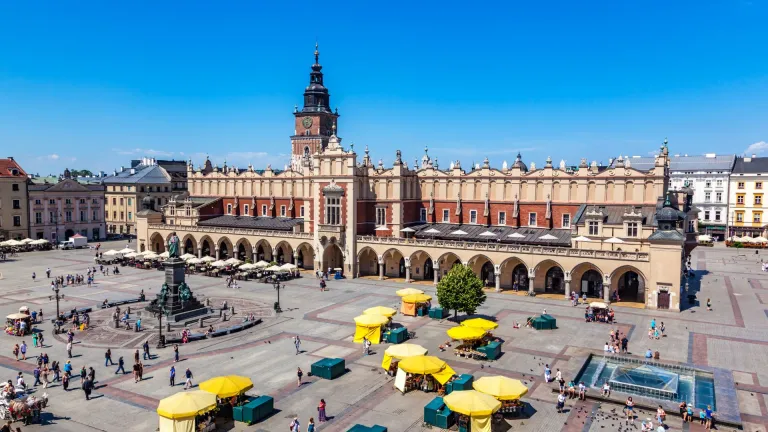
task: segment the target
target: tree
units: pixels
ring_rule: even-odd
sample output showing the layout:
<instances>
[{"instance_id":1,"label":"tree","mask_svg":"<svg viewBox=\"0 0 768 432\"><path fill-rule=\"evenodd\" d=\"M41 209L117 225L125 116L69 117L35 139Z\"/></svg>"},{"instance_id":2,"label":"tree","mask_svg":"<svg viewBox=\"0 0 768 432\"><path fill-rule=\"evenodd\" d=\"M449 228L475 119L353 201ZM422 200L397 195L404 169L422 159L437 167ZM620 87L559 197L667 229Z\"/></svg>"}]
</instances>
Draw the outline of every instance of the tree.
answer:
<instances>
[{"instance_id":1,"label":"tree","mask_svg":"<svg viewBox=\"0 0 768 432\"><path fill-rule=\"evenodd\" d=\"M444 308L454 311L454 317L457 317L458 312L463 312L469 315L474 314L479 306L483 304L486 299L486 296L483 290L483 284L479 277L475 275L470 267L463 265L455 265L439 282L437 288L437 295L439 304Z\"/></svg>"}]
</instances>

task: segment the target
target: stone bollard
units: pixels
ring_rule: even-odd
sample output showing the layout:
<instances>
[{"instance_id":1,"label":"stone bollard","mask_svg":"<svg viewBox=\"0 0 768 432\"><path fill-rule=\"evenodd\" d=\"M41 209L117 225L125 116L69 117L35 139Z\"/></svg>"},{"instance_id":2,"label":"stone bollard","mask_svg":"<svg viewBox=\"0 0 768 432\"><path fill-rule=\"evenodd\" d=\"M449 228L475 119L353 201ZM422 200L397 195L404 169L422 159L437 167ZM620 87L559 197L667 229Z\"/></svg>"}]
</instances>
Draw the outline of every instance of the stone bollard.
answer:
<instances>
[{"instance_id":1,"label":"stone bollard","mask_svg":"<svg viewBox=\"0 0 768 432\"><path fill-rule=\"evenodd\" d=\"M129 307L128 305L126 311L130 316L131 310L130 305Z\"/></svg>"},{"instance_id":2,"label":"stone bollard","mask_svg":"<svg viewBox=\"0 0 768 432\"><path fill-rule=\"evenodd\" d=\"M223 312L223 310L219 310L219 316L221 319Z\"/></svg>"},{"instance_id":3,"label":"stone bollard","mask_svg":"<svg viewBox=\"0 0 768 432\"><path fill-rule=\"evenodd\" d=\"M200 328L203 328L204 326L204 318L200 318L199 320L199 324Z\"/></svg>"},{"instance_id":4,"label":"stone bollard","mask_svg":"<svg viewBox=\"0 0 768 432\"><path fill-rule=\"evenodd\" d=\"M169 333L171 332L171 325L170 323L166 323L166 332Z\"/></svg>"},{"instance_id":5,"label":"stone bollard","mask_svg":"<svg viewBox=\"0 0 768 432\"><path fill-rule=\"evenodd\" d=\"M224 313L222 319L222 321L226 322L227 321L227 317L226 313Z\"/></svg>"},{"instance_id":6,"label":"stone bollard","mask_svg":"<svg viewBox=\"0 0 768 432\"><path fill-rule=\"evenodd\" d=\"M206 298L205 301L207 303L205 303L208 308L209 306L210 308L211 304L210 298Z\"/></svg>"},{"instance_id":7,"label":"stone bollard","mask_svg":"<svg viewBox=\"0 0 768 432\"><path fill-rule=\"evenodd\" d=\"M233 315L235 314L235 309L233 305L231 308L230 306L230 314Z\"/></svg>"},{"instance_id":8,"label":"stone bollard","mask_svg":"<svg viewBox=\"0 0 768 432\"><path fill-rule=\"evenodd\" d=\"M114 325L116 329L119 329L119 325L120 325L119 319L114 319Z\"/></svg>"}]
</instances>

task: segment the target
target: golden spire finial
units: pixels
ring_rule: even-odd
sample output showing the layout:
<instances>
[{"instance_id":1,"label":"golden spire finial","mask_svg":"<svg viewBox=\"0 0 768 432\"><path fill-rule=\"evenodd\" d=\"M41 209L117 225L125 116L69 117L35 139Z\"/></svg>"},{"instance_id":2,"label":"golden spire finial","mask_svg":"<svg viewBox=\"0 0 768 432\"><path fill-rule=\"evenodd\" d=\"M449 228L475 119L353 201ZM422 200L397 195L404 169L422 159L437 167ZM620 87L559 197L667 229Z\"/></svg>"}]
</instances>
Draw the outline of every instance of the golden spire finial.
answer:
<instances>
[{"instance_id":1,"label":"golden spire finial","mask_svg":"<svg viewBox=\"0 0 768 432\"><path fill-rule=\"evenodd\" d=\"M314 55L315 57L315 64L319 64L319 57L318 42L316 42Z\"/></svg>"}]
</instances>

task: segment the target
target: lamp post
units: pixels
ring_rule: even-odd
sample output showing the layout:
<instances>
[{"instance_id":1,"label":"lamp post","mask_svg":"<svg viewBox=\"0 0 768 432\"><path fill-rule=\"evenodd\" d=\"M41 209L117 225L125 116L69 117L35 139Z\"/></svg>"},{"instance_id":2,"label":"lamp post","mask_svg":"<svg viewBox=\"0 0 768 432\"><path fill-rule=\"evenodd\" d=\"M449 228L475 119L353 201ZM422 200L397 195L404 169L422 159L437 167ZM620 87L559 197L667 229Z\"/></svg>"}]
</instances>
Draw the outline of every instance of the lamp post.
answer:
<instances>
[{"instance_id":1,"label":"lamp post","mask_svg":"<svg viewBox=\"0 0 768 432\"><path fill-rule=\"evenodd\" d=\"M163 322L162 324L162 318L165 313L165 305L161 305L155 313L159 321L159 326L158 324L159 332L159 339L156 348L160 349L165 347L165 340L162 331Z\"/></svg>"},{"instance_id":2,"label":"lamp post","mask_svg":"<svg viewBox=\"0 0 768 432\"><path fill-rule=\"evenodd\" d=\"M279 281L275 280L273 283L274 287L277 292L277 300L274 305L274 309L276 313L280 313L282 312L280 304L280 294L279 294L281 289L285 289L285 285L281 286Z\"/></svg>"},{"instance_id":3,"label":"lamp post","mask_svg":"<svg viewBox=\"0 0 768 432\"><path fill-rule=\"evenodd\" d=\"M52 301L55 297L56 303L56 318L58 319L60 315L60 307L59 300L65 298L63 294L59 295L60 291L58 285L56 285L51 289L55 292L54 296L49 297Z\"/></svg>"}]
</instances>

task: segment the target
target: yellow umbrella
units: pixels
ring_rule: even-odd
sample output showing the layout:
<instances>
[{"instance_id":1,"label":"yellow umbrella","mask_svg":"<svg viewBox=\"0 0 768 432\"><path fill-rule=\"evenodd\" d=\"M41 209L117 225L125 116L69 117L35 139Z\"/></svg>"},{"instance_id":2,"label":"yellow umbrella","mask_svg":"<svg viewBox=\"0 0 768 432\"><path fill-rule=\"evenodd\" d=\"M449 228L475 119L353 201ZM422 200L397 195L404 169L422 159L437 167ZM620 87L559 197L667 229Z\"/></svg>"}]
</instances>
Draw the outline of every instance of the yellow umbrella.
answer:
<instances>
[{"instance_id":1,"label":"yellow umbrella","mask_svg":"<svg viewBox=\"0 0 768 432\"><path fill-rule=\"evenodd\" d=\"M499 324L495 322L482 318L475 318L469 319L461 322L462 327L463 326L477 328L488 331L488 330L492 330L498 328Z\"/></svg>"},{"instance_id":2,"label":"yellow umbrella","mask_svg":"<svg viewBox=\"0 0 768 432\"><path fill-rule=\"evenodd\" d=\"M448 336L455 340L475 340L480 339L486 334L486 330L480 329L480 328L461 326L457 326L447 330Z\"/></svg>"},{"instance_id":3,"label":"yellow umbrella","mask_svg":"<svg viewBox=\"0 0 768 432\"><path fill-rule=\"evenodd\" d=\"M443 398L443 402L453 411L473 417L480 416L487 416L493 414L501 407L501 403L492 396L473 390L465 390L463 391L454 391Z\"/></svg>"},{"instance_id":4,"label":"yellow umbrella","mask_svg":"<svg viewBox=\"0 0 768 432\"><path fill-rule=\"evenodd\" d=\"M439 372L448 365L446 362L434 356L414 356L406 358L399 362L398 367L406 372L416 374L431 374Z\"/></svg>"},{"instance_id":5,"label":"yellow umbrella","mask_svg":"<svg viewBox=\"0 0 768 432\"><path fill-rule=\"evenodd\" d=\"M527 393L528 389L521 381L503 376L485 376L473 382L473 388L478 391L492 396L499 400L517 400Z\"/></svg>"},{"instance_id":6,"label":"yellow umbrella","mask_svg":"<svg viewBox=\"0 0 768 432\"><path fill-rule=\"evenodd\" d=\"M234 375L230 375L226 376L217 377L204 381L199 384L200 389L213 394L221 398L227 398L241 394L254 387L251 379L246 377Z\"/></svg>"},{"instance_id":7,"label":"yellow umbrella","mask_svg":"<svg viewBox=\"0 0 768 432\"><path fill-rule=\"evenodd\" d=\"M424 294L424 291L418 289L412 288L405 288L397 291L396 292L397 295L401 297L417 294Z\"/></svg>"},{"instance_id":8,"label":"yellow umbrella","mask_svg":"<svg viewBox=\"0 0 768 432\"><path fill-rule=\"evenodd\" d=\"M427 354L427 349L419 345L406 343L390 346L384 353L382 364L382 366L385 370L389 370L393 357L400 360L415 356L423 356Z\"/></svg>"},{"instance_id":9,"label":"yellow umbrella","mask_svg":"<svg viewBox=\"0 0 768 432\"><path fill-rule=\"evenodd\" d=\"M367 327L380 326L385 324L389 321L388 317L380 315L361 315L354 318L355 323L358 325Z\"/></svg>"},{"instance_id":10,"label":"yellow umbrella","mask_svg":"<svg viewBox=\"0 0 768 432\"><path fill-rule=\"evenodd\" d=\"M376 306L363 311L363 315L379 315L387 317L393 317L397 312L396 310L388 307L380 306Z\"/></svg>"},{"instance_id":11,"label":"yellow umbrella","mask_svg":"<svg viewBox=\"0 0 768 432\"><path fill-rule=\"evenodd\" d=\"M406 303L424 303L432 299L432 297L428 295L421 293L423 294L412 294L402 297L402 301Z\"/></svg>"},{"instance_id":12,"label":"yellow umbrella","mask_svg":"<svg viewBox=\"0 0 768 432\"><path fill-rule=\"evenodd\" d=\"M211 409L215 408L217 402L216 395L202 390L188 391L177 393L160 401L157 412L160 416L171 419L176 419L190 417L203 413Z\"/></svg>"}]
</instances>

